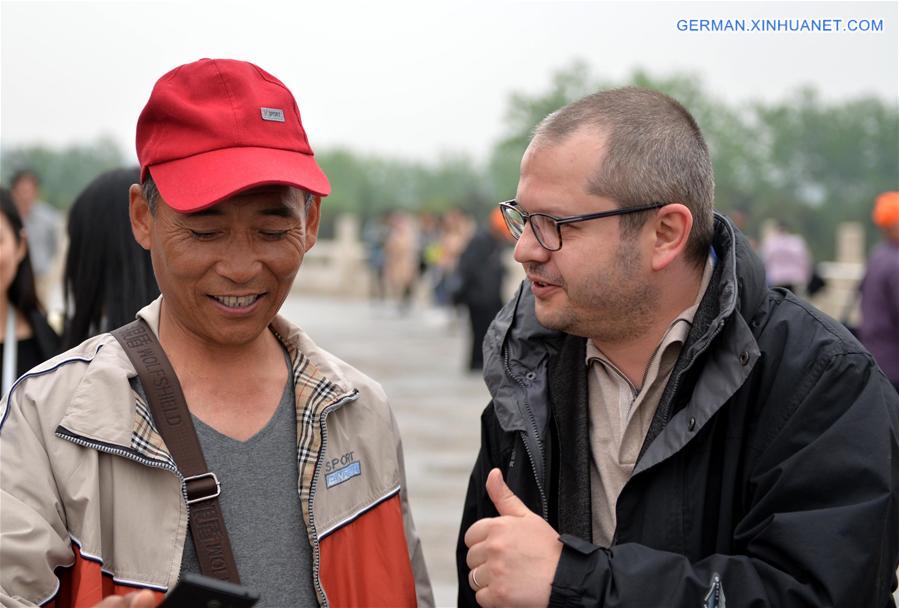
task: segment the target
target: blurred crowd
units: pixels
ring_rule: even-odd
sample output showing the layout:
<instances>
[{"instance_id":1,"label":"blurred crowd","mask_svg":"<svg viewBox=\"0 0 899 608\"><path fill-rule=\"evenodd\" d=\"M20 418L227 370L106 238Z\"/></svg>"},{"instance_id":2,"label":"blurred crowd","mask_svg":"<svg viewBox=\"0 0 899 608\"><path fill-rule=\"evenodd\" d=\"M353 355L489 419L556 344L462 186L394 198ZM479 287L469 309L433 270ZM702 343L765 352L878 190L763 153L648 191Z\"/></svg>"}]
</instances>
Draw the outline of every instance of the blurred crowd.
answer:
<instances>
[{"instance_id":1,"label":"blurred crowd","mask_svg":"<svg viewBox=\"0 0 899 608\"><path fill-rule=\"evenodd\" d=\"M460 308L466 311L471 333L470 347L467 365L470 371L480 370L483 366L482 345L488 326L505 301L504 286L507 263L505 255L512 240L498 209L491 212L481 227L476 219L460 210L454 209L440 215L425 213L415 215L405 212L390 212L370 221L362 231L372 280L370 296L375 301L394 300L402 314L410 309L413 296L423 284L428 302L436 308L450 310Z\"/></svg>"},{"instance_id":2,"label":"blurred crowd","mask_svg":"<svg viewBox=\"0 0 899 608\"><path fill-rule=\"evenodd\" d=\"M0 218L0 333L3 340L4 392L17 376L37 363L91 335L122 325L158 294L149 254L132 239L128 210L128 187L139 180L137 168L108 171L91 182L73 203L65 220L59 211L40 199L40 176L28 168L13 174L8 189L3 188ZM509 294L504 286L510 262L511 238L498 210L480 219L459 209L452 209L443 213L390 211L367 220L361 234L369 270L370 299L394 306L401 315L410 311L417 295L452 318L466 317L470 333L469 371L482 369L481 345L489 324ZM871 218L883 234L883 242L872 252L870 269L845 305L842 319L878 358L893 383L899 387L899 194L891 192L879 196ZM765 266L768 284L811 298L827 286L803 236L784 221L769 222L761 239L748 236ZM748 219L744 211L728 214L736 226L746 232ZM849 323L860 309L861 324Z\"/></svg>"},{"instance_id":3,"label":"blurred crowd","mask_svg":"<svg viewBox=\"0 0 899 608\"><path fill-rule=\"evenodd\" d=\"M874 201L871 218L881 237L869 256L862 277L841 307L839 318L872 354L894 386L899 392L899 191L881 193ZM827 287L827 280L820 271L803 236L785 221L774 221L760 242L749 237L764 264L767 281L770 286L787 289L798 295L811 298ZM730 217L738 227L745 230L748 218L744 212L737 212Z\"/></svg>"},{"instance_id":4,"label":"blurred crowd","mask_svg":"<svg viewBox=\"0 0 899 608\"><path fill-rule=\"evenodd\" d=\"M129 186L138 181L138 169L109 170L96 178L72 202L65 223L61 214L40 198L40 177L31 170L23 170L14 174L9 189L0 189L0 338L2 342L2 393L8 391L15 379L39 363L95 334L117 327L133 319L136 312L160 294L153 273L149 254L134 241L130 227L128 193ZM48 303L61 299L61 305L52 305L53 312L48 314Z\"/></svg>"}]
</instances>

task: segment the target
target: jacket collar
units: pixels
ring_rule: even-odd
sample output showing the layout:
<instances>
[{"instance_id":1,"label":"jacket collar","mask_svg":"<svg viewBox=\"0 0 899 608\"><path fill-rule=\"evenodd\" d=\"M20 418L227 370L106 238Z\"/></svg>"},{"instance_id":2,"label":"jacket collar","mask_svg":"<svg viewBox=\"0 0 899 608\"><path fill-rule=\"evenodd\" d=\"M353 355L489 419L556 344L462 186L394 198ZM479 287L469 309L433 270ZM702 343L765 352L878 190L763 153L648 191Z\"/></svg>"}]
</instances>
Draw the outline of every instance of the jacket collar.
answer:
<instances>
[{"instance_id":1,"label":"jacket collar","mask_svg":"<svg viewBox=\"0 0 899 608\"><path fill-rule=\"evenodd\" d=\"M760 357L760 350L749 324L768 296L762 262L753 252L746 238L722 216L716 214L713 246L718 262L710 287L700 305L690 334L672 373L646 437L641 454L633 473L635 475L675 454L695 436L712 417L743 385ZM694 367L700 356L706 353L700 368Z\"/></svg>"},{"instance_id":2,"label":"jacket collar","mask_svg":"<svg viewBox=\"0 0 899 608\"><path fill-rule=\"evenodd\" d=\"M69 433L90 441L129 451L143 458L173 462L153 423L147 404L139 391L135 390L137 373L124 351L110 334L105 334L84 344L89 347L87 368L73 393L59 426ZM298 424L311 415L315 421L328 406L355 395L355 391L335 361L302 330L278 315L269 326L289 353L296 391ZM162 295L136 313L158 337Z\"/></svg>"}]
</instances>

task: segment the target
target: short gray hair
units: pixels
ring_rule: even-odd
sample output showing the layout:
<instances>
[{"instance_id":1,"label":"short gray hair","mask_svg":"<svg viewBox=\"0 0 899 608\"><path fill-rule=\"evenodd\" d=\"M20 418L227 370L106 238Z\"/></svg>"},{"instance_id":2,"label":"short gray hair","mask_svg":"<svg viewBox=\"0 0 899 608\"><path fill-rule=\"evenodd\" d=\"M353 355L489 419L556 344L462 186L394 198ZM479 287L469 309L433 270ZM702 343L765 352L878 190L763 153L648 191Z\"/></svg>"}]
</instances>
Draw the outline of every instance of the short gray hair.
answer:
<instances>
[{"instance_id":1,"label":"short gray hair","mask_svg":"<svg viewBox=\"0 0 899 608\"><path fill-rule=\"evenodd\" d=\"M141 185L142 193L148 204L151 214L155 216L161 196L158 189L151 175L148 170L147 176ZM292 201L297 194L301 192L304 202L304 212L308 213L309 208L314 200L316 195L308 191L289 186L288 191Z\"/></svg>"},{"instance_id":2,"label":"short gray hair","mask_svg":"<svg viewBox=\"0 0 899 608\"><path fill-rule=\"evenodd\" d=\"M686 258L698 266L705 262L713 238L714 177L709 152L700 129L691 114L673 98L655 91L634 87L627 87L593 94L571 103L549 115L535 127L533 138L556 144L582 129L592 129L600 137L605 137L605 160L589 181L588 189L593 194L614 199L622 208L642 206L654 202L677 202L688 206L693 216L693 226L687 243ZM647 214L633 214L620 217L623 234L635 234L645 223Z\"/></svg>"},{"instance_id":3,"label":"short gray hair","mask_svg":"<svg viewBox=\"0 0 899 608\"><path fill-rule=\"evenodd\" d=\"M147 201L151 215L155 216L160 197L158 189L150 173L148 171L146 178L141 184L141 188L143 196Z\"/></svg>"}]
</instances>

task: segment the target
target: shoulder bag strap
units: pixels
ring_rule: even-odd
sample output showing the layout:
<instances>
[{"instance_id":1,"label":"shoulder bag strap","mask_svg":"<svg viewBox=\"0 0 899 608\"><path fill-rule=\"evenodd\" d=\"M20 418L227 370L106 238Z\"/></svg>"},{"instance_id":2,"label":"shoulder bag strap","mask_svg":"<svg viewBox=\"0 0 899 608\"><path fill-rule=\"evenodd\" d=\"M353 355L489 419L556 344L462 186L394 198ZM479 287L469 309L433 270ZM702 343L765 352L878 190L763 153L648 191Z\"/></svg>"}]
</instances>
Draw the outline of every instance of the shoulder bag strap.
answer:
<instances>
[{"instance_id":1,"label":"shoulder bag strap","mask_svg":"<svg viewBox=\"0 0 899 608\"><path fill-rule=\"evenodd\" d=\"M219 503L220 485L215 473L209 472L178 379L158 340L146 323L139 319L110 332L121 345L137 371L143 388L147 395L153 418L160 434L184 479L191 532L202 574L239 584L239 576Z\"/></svg>"}]
</instances>

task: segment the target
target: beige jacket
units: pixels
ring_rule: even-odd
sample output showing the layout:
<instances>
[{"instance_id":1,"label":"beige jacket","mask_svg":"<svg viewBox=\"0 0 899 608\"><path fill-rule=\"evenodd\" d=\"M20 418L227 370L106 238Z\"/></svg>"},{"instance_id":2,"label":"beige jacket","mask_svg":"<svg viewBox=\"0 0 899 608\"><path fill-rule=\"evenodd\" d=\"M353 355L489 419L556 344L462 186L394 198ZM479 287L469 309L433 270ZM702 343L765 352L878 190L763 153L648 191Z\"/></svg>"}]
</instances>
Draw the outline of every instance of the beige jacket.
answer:
<instances>
[{"instance_id":1,"label":"beige jacket","mask_svg":"<svg viewBox=\"0 0 899 608\"><path fill-rule=\"evenodd\" d=\"M145 402L132 387L136 372L121 347L110 334L102 334L40 365L18 380L0 407L0 602L4 606L90 606L109 594L148 588L163 593L177 582L188 520L182 478L155 427ZM313 556L313 580L322 606L428 606L433 604L429 580L407 502L401 441L384 393L379 384L315 345L301 330L278 316L270 326L289 352L295 381L299 470L298 488ZM161 298L138 313L157 333Z\"/></svg>"}]
</instances>

